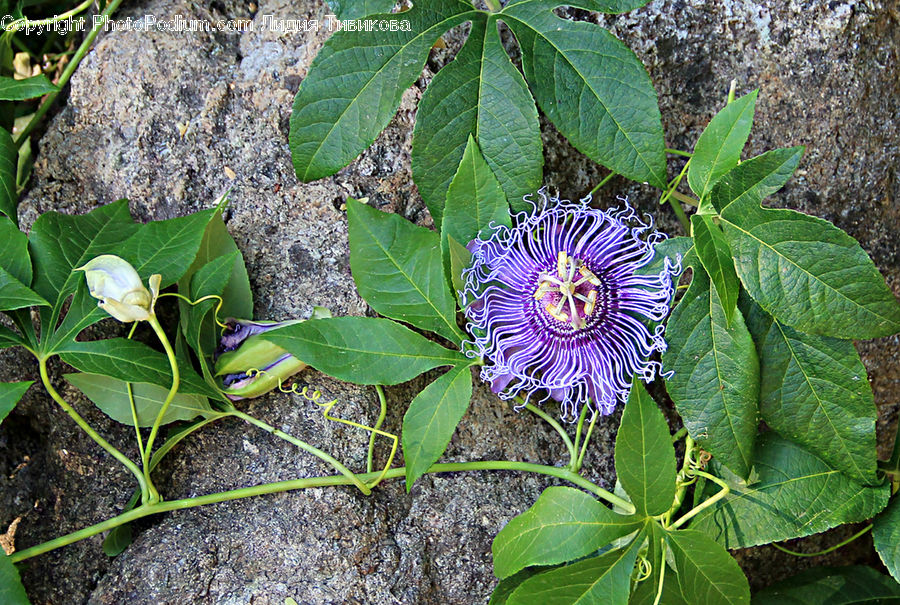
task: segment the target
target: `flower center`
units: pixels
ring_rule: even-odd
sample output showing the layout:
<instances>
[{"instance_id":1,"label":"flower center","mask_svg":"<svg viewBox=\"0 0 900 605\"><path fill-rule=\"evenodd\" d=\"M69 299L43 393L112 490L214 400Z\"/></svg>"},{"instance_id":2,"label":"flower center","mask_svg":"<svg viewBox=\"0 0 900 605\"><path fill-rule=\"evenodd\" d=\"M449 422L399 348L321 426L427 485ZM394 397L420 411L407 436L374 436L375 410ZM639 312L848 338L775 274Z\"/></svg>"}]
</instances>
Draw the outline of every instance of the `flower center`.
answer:
<instances>
[{"instance_id":1,"label":"flower center","mask_svg":"<svg viewBox=\"0 0 900 605\"><path fill-rule=\"evenodd\" d=\"M559 322L570 324L576 330L582 330L586 325L586 321L595 311L598 295L598 289L602 284L601 280L579 260L567 255L567 252L559 251L557 259L556 274L541 272L538 278L538 286L533 296L546 313Z\"/></svg>"}]
</instances>

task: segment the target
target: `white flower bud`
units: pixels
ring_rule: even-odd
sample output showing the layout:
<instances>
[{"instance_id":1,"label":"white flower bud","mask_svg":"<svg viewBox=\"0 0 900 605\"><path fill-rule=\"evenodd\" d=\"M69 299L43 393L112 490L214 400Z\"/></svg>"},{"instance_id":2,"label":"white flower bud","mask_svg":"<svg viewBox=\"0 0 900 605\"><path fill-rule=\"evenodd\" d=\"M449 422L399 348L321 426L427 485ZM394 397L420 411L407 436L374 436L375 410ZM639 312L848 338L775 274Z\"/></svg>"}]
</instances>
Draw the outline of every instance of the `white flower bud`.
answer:
<instances>
[{"instance_id":1,"label":"white flower bud","mask_svg":"<svg viewBox=\"0 0 900 605\"><path fill-rule=\"evenodd\" d=\"M118 320L126 323L149 319L153 312L161 281L161 276L157 274L149 278L150 291L144 287L136 270L126 260L114 255L100 255L76 270L84 271L90 294L99 300L98 306Z\"/></svg>"}]
</instances>

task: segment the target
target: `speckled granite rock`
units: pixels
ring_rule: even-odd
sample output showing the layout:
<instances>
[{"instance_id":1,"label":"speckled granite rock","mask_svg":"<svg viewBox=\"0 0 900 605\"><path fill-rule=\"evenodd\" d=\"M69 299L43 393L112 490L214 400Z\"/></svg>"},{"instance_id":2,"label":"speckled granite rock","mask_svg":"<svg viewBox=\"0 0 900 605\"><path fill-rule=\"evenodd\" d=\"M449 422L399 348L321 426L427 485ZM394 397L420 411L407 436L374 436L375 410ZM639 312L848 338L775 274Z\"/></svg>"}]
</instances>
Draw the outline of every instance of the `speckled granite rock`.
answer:
<instances>
[{"instance_id":1,"label":"speckled granite rock","mask_svg":"<svg viewBox=\"0 0 900 605\"><path fill-rule=\"evenodd\" d=\"M225 189L233 189L227 224L247 260L259 318L305 317L316 304L330 307L336 314L365 314L366 307L353 288L347 261L346 221L340 205L347 196L368 196L373 204L427 225L429 220L410 177L409 150L416 103L433 72L451 57L465 33L458 29L446 37L448 49L433 52L424 76L404 96L399 113L372 148L336 176L303 186L295 181L286 144L292 97L326 33L169 34L124 32L104 34L73 78L68 104L54 118L40 142L32 188L19 212L26 226L42 211L82 212L125 196L140 219L167 218L205 207ZM106 560L97 537L32 560L22 575L35 603L283 603L287 595L303 603L484 603L493 586L489 540L508 519L531 504L547 482L510 473L426 477L408 495L397 481L366 499L349 488L321 489L270 496L178 512L141 522L135 542L118 559ZM827 218L859 239L900 294L898 147L900 16L897 2L779 2L658 0L628 15L610 17L570 12L606 24L641 56L657 88L669 146L689 149L736 77L740 91L762 88L749 153L795 144L809 145L799 173L780 196L779 203ZM0 430L0 519L3 529L20 516L15 545L21 548L107 517L129 497L129 477L72 426L70 420L35 390ZM160 484L170 499L258 483L329 472L327 468L268 435L227 420L189 439L160 470ZM517 415L481 387L449 448L448 460L511 458L561 464L556 436L529 416ZM313 405L298 396L274 395L249 404L248 410L359 466L365 459L364 441L351 428L326 422ZM570 198L584 194L606 173L576 152L544 122L545 180ZM881 443L893 434L900 391L897 337L860 345L881 412ZM121 14L203 18L250 17L243 5L214 3L209 10L181 0L148 0ZM377 405L373 391L342 385L309 371L302 378L341 400L340 415L372 421ZM594 478L608 484L614 479L611 452L618 415L600 422L588 465ZM754 587L786 574L786 561L760 550L740 554ZM321 2L262 0L255 15L321 19L327 11ZM624 194L646 211L655 209L654 191L616 179L599 199L612 205L615 194ZM422 378L390 391L389 430L398 431L408 397L425 383ZM119 446L130 448L130 435L79 399L79 408ZM1 378L34 376L34 366L23 357L0 350ZM658 212L661 229L679 231L669 210ZM843 561L868 557L864 548Z\"/></svg>"}]
</instances>

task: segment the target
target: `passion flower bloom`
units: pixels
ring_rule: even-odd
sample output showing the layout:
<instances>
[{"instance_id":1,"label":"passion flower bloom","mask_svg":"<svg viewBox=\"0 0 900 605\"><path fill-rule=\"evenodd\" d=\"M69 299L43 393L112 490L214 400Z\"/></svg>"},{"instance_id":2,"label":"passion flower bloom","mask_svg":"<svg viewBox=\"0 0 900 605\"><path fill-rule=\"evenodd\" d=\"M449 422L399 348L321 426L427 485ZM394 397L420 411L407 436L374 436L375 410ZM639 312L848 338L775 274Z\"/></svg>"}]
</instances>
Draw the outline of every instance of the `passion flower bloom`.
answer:
<instances>
[{"instance_id":1,"label":"passion flower bloom","mask_svg":"<svg viewBox=\"0 0 900 605\"><path fill-rule=\"evenodd\" d=\"M627 399L634 375L648 382L662 366L648 357L665 349L662 324L651 331L646 325L665 319L673 293L672 275L678 269L667 258L658 274L640 275L639 270L653 260L655 244L666 236L652 230L652 221L641 222L627 201L623 210L602 211L589 207L590 197L577 203L547 197L540 191L541 203L533 205L533 212L516 214L513 227L496 226L468 245L474 262L465 274L464 304L470 333L474 335L474 349L468 353L486 358L480 375L504 400L523 394L526 399L538 390L561 402L563 417L576 418L581 406L588 403L602 414L610 414L618 401Z\"/></svg>"}]
</instances>

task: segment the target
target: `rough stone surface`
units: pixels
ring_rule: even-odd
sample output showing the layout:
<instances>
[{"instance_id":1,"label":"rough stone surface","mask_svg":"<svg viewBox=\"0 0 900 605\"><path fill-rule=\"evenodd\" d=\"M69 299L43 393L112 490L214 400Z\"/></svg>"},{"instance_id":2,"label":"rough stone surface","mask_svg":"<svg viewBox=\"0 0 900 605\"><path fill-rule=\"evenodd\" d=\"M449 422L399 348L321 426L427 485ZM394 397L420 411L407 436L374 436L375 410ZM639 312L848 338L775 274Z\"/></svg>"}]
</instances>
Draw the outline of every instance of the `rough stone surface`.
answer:
<instances>
[{"instance_id":1,"label":"rough stone surface","mask_svg":"<svg viewBox=\"0 0 900 605\"><path fill-rule=\"evenodd\" d=\"M427 225L430 220L411 180L408 156L416 103L432 74L451 58L465 33L462 27L446 37L447 48L433 52L422 78L405 94L396 118L368 151L337 175L311 184L296 183L286 142L292 97L327 34L258 31L242 34L112 32L102 36L73 78L69 97L40 140L32 187L19 212L25 226L47 209L75 214L126 196L138 219L163 219L206 207L224 190L232 188L228 227L246 257L259 318L306 317L317 304L342 315L368 312L351 284L343 202L349 194ZM34 603L282 603L288 595L301 603L485 603L493 585L489 540L509 519L529 506L548 482L514 473L477 474L426 477L409 493L396 481L367 498L345 487L266 496L172 513L138 523L135 542L117 559L107 560L97 537L32 560L22 575ZM829 219L859 240L900 295L898 147L900 104L900 13L897 2L659 0L627 15L610 17L569 10L575 17L604 23L640 55L658 91L668 146L689 150L707 121L723 103L730 79L737 78L739 92L762 88L748 156L779 146L808 145L800 171L774 202ZM18 549L111 516L130 495L130 478L78 431L61 410L35 389L0 429L0 531L20 518L14 532ZM160 486L171 499L277 480L327 473L331 470L269 434L225 420L188 439L160 469ZM562 453L554 432L532 417L515 413L480 387L448 451L447 460L510 458L559 465ZM365 464L365 438L349 427L325 421L315 406L298 395L273 395L248 404L245 409L358 467ZM893 436L900 398L900 341L897 337L859 344L880 410L879 436L883 449ZM544 121L545 180L571 199L588 191L606 173L579 154ZM149 0L133 5L121 14L195 18L252 17L241 3L213 3L209 9L183 0ZM377 416L374 391L339 384L309 371L301 378L340 401L339 416L370 422ZM756 588L815 561L780 558L771 549L755 549L738 555ZM611 451L618 417L600 421L588 465L593 478L608 486L614 479ZM262 0L254 17L323 18L327 8L319 1ZM60 381L59 388L112 441L133 455L130 430L113 424ZM626 195L644 210L654 210L656 195L648 188L614 179L598 200L612 206L615 194ZM388 430L398 431L407 400L424 382L422 378L389 391ZM35 378L35 365L21 355L0 350L0 379ZM833 562L872 561L863 543ZM660 210L658 223L672 234L680 230L669 209ZM810 539L809 548L838 541L849 532ZM672 159L670 177L683 163Z\"/></svg>"}]
</instances>

